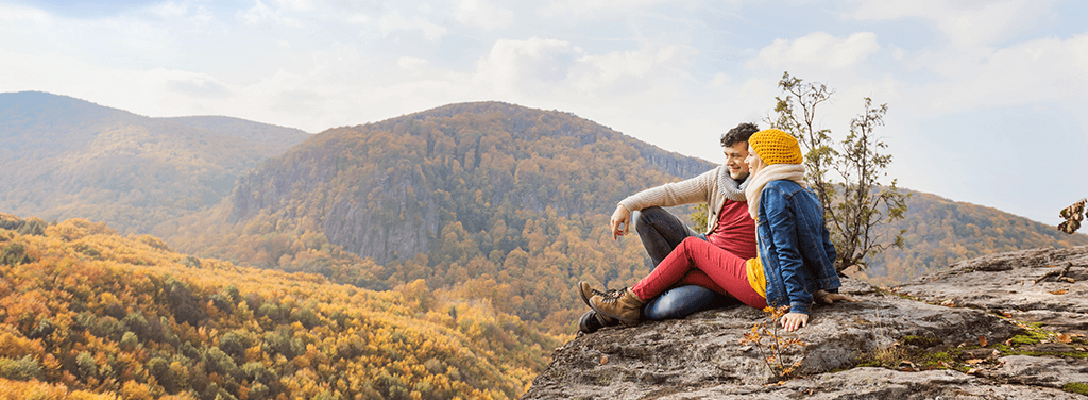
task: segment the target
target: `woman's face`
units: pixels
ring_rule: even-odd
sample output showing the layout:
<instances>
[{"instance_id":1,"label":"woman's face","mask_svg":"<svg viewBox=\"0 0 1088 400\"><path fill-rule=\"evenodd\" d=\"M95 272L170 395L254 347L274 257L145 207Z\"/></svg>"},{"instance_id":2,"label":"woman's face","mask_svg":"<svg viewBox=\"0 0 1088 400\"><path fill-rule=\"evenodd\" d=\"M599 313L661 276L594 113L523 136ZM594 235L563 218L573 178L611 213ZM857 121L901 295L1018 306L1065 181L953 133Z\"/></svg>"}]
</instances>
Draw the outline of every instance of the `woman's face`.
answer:
<instances>
[{"instance_id":1,"label":"woman's face","mask_svg":"<svg viewBox=\"0 0 1088 400\"><path fill-rule=\"evenodd\" d=\"M748 166L750 174L753 175L757 174L761 170L765 167L765 165L757 153L749 145L748 150L748 154L745 160L745 162Z\"/></svg>"}]
</instances>

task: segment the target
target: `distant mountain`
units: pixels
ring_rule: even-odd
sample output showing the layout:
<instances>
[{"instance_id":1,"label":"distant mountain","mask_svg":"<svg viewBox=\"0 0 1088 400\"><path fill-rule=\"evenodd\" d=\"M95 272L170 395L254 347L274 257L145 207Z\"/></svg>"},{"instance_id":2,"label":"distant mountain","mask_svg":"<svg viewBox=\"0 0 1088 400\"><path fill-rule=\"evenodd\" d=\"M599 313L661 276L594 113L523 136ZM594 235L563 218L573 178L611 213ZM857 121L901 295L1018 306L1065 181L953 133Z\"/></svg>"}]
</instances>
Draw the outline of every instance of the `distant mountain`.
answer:
<instances>
[{"instance_id":1,"label":"distant mountain","mask_svg":"<svg viewBox=\"0 0 1088 400\"><path fill-rule=\"evenodd\" d=\"M470 233L489 230L497 220L522 220L530 215L543 215L550 207L559 217L610 213L616 202L635 191L672 180L692 177L715 166L711 163L665 151L602 126L567 113L542 111L498 102L457 104L367 125L326 131L241 178L231 198L232 207L228 222L238 223L262 213L286 212L289 218L310 217L319 224L331 243L381 264L394 260L409 260L417 253L426 253L446 223L457 221ZM497 247L505 253L524 243L511 242Z\"/></svg>"},{"instance_id":2,"label":"distant mountain","mask_svg":"<svg viewBox=\"0 0 1088 400\"><path fill-rule=\"evenodd\" d=\"M941 270L954 263L990 254L1046 247L1065 248L1088 245L1088 235L1080 234L1069 235L1059 231L1053 226L1003 212L994 208L963 202L957 202L931 194L907 190L913 195L907 202L908 210L903 219L882 228L880 234L887 235L904 230L905 249L891 249L870 261L870 270L861 275L876 283L895 284L910 281L928 273ZM1055 217L1059 210L1053 210Z\"/></svg>"},{"instance_id":3,"label":"distant mountain","mask_svg":"<svg viewBox=\"0 0 1088 400\"><path fill-rule=\"evenodd\" d=\"M150 118L72 98L39 92L0 93L0 210L18 215L57 219L78 217L107 222L125 232L146 232L162 221L204 210L229 194L242 172L302 141L310 135L299 130L225 117Z\"/></svg>"}]
</instances>

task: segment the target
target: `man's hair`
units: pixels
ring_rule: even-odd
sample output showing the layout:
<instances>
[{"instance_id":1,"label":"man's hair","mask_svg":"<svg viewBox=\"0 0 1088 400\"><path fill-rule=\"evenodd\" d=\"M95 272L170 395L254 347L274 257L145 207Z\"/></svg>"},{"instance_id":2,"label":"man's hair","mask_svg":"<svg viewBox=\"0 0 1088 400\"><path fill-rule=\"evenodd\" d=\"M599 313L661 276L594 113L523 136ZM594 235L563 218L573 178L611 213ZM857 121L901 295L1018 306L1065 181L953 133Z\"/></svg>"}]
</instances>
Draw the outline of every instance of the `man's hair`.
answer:
<instances>
[{"instance_id":1,"label":"man's hair","mask_svg":"<svg viewBox=\"0 0 1088 400\"><path fill-rule=\"evenodd\" d=\"M740 123L734 128L725 133L720 136L720 142L722 147L730 147L740 142L746 142L751 135L759 131L757 123L747 122Z\"/></svg>"}]
</instances>

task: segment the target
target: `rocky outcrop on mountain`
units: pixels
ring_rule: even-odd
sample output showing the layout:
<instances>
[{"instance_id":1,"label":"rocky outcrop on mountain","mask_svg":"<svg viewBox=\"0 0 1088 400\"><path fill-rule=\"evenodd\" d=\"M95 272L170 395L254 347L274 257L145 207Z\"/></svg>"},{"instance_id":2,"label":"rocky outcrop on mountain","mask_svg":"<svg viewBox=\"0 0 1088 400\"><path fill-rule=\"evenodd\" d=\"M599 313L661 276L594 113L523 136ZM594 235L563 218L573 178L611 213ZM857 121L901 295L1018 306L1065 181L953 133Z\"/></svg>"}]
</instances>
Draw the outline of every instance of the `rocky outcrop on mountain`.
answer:
<instances>
[{"instance_id":1,"label":"rocky outcrop on mountain","mask_svg":"<svg viewBox=\"0 0 1088 400\"><path fill-rule=\"evenodd\" d=\"M442 242L442 229L455 222L470 234L493 230L497 218L521 230L522 221L553 210L557 216L610 213L616 202L636 190L674 180L693 177L714 167L710 162L669 152L569 113L538 110L501 102L451 104L427 111L362 125L328 130L264 164L240 178L230 199L231 207L226 222L241 223L263 213L291 220L312 219L332 243L379 264L408 260ZM500 238L494 248L482 249L484 255L497 248L504 254L517 247L528 248L528 244Z\"/></svg>"},{"instance_id":2,"label":"rocky outcrop on mountain","mask_svg":"<svg viewBox=\"0 0 1088 400\"><path fill-rule=\"evenodd\" d=\"M899 293L912 296L926 302L941 303L1002 313L1021 321L1038 323L1046 328L1058 331L1084 335L1088 333L1088 285L1088 246L1061 249L1045 248L984 256L951 265L948 269L920 278L918 282L899 287Z\"/></svg>"},{"instance_id":3,"label":"rocky outcrop on mountain","mask_svg":"<svg viewBox=\"0 0 1088 400\"><path fill-rule=\"evenodd\" d=\"M779 333L777 337L800 339L805 345L789 347L776 359L768 359L772 335L765 335L761 344L744 340L755 324L769 322L766 313L743 305L702 313L680 320L645 322L634 328L607 328L591 335L581 334L555 351L551 365L535 381L523 399L598 398L649 399L779 399L786 398L841 399L895 398L900 399L1080 399L1088 386L1088 343L1080 333L1079 319L1087 309L1075 298L1080 291L1079 275L1088 260L1088 246L1069 249L1044 249L994 255L963 262L917 283L895 289L879 288L847 278L841 291L861 301L854 303L838 303L818 308L805 328L793 333ZM771 370L775 361L798 368L786 377Z\"/></svg>"}]
</instances>

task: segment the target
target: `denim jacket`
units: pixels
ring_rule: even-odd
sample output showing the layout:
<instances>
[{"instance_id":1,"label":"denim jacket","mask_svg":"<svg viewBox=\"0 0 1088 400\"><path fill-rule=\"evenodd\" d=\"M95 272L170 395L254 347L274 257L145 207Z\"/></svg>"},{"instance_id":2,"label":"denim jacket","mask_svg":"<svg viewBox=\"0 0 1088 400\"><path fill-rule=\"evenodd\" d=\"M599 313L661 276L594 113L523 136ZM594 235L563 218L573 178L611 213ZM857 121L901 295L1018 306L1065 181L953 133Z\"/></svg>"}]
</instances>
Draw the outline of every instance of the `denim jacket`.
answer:
<instances>
[{"instance_id":1,"label":"denim jacket","mask_svg":"<svg viewBox=\"0 0 1088 400\"><path fill-rule=\"evenodd\" d=\"M840 283L834 264L836 253L823 219L823 211L820 203L813 193L794 182L785 180L767 182L762 192L758 213L757 231L760 256L767 282L766 292L767 304L776 307L787 304L794 313L810 314L814 292L820 288L836 294Z\"/></svg>"}]
</instances>

